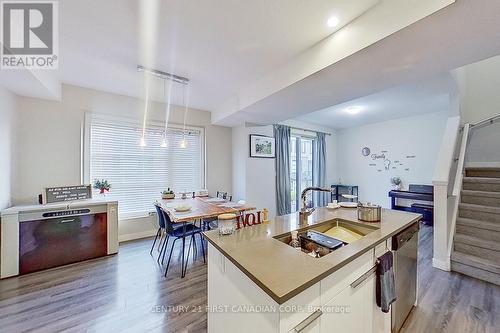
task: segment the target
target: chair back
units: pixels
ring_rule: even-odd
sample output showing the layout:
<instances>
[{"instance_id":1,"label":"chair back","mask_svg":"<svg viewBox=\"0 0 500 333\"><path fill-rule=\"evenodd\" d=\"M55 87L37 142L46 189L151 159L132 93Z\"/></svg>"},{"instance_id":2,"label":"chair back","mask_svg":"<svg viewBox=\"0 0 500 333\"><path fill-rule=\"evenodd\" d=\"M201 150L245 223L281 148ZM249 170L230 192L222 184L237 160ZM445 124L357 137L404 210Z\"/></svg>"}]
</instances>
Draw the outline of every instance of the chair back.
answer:
<instances>
[{"instance_id":1,"label":"chair back","mask_svg":"<svg viewBox=\"0 0 500 333\"><path fill-rule=\"evenodd\" d=\"M165 227L166 233L170 235L174 233L174 230L173 223L170 218L170 217L167 212L166 213L163 209L161 210L163 217L164 215Z\"/></svg>"},{"instance_id":2,"label":"chair back","mask_svg":"<svg viewBox=\"0 0 500 333\"><path fill-rule=\"evenodd\" d=\"M160 228L164 229L166 228L165 219L164 215L163 210L159 204L157 203L154 204L158 217L158 219Z\"/></svg>"}]
</instances>

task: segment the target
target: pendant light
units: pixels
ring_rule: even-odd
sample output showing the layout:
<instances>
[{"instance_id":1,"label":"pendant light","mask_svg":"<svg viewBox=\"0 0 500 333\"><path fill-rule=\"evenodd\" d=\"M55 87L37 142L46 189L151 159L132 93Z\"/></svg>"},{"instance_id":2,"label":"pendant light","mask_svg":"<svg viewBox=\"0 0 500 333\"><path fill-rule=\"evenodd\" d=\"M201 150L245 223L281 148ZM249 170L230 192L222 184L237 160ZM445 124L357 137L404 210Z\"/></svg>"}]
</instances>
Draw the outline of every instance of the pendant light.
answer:
<instances>
[{"instance_id":1,"label":"pendant light","mask_svg":"<svg viewBox=\"0 0 500 333\"><path fill-rule=\"evenodd\" d=\"M185 149L188 147L188 143L186 139L186 122L188 109L189 97L189 88L187 84L184 87L184 101L185 101L184 105L185 109L184 111L183 130L183 137L181 141L180 142L180 147L181 149Z\"/></svg>"},{"instance_id":2,"label":"pendant light","mask_svg":"<svg viewBox=\"0 0 500 333\"><path fill-rule=\"evenodd\" d=\"M172 84L173 84L172 80L169 80L168 89L168 94L166 91L166 78L164 81L164 100L167 95L168 97L166 98L165 117L165 125L161 146L163 148L168 148L167 134L168 128L169 115L170 115L171 102Z\"/></svg>"},{"instance_id":3,"label":"pendant light","mask_svg":"<svg viewBox=\"0 0 500 333\"><path fill-rule=\"evenodd\" d=\"M144 111L142 128L142 132L140 140L140 147L146 147L146 131L147 115L149 107L149 84L150 84L148 75L144 74L145 84L145 107Z\"/></svg>"}]
</instances>

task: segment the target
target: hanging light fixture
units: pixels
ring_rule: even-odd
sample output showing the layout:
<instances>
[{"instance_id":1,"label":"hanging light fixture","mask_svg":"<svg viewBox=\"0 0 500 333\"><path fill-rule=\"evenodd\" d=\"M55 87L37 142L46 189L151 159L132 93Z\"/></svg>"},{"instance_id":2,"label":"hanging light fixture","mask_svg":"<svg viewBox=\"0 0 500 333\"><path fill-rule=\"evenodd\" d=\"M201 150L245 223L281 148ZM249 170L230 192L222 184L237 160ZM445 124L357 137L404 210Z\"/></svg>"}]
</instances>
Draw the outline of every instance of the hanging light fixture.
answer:
<instances>
[{"instance_id":1,"label":"hanging light fixture","mask_svg":"<svg viewBox=\"0 0 500 333\"><path fill-rule=\"evenodd\" d=\"M144 75L145 83L145 106L143 118L142 131L140 141L140 147L144 147L147 145L146 142L146 131L147 115L149 107L149 87L150 81L149 83L150 78L146 75Z\"/></svg>"},{"instance_id":2,"label":"hanging light fixture","mask_svg":"<svg viewBox=\"0 0 500 333\"><path fill-rule=\"evenodd\" d=\"M188 147L188 143L186 139L186 122L188 109L189 97L189 88L187 84L184 87L184 106L185 110L184 111L183 130L183 137L181 141L180 142L180 148L185 149Z\"/></svg>"},{"instance_id":3,"label":"hanging light fixture","mask_svg":"<svg viewBox=\"0 0 500 333\"><path fill-rule=\"evenodd\" d=\"M167 135L169 116L170 115L171 101L171 96L173 80L169 80L168 91L168 97L166 98L165 119L165 126L162 139L161 147L164 148L168 148L168 144ZM164 81L164 99L167 94L166 89L166 78Z\"/></svg>"},{"instance_id":4,"label":"hanging light fixture","mask_svg":"<svg viewBox=\"0 0 500 333\"><path fill-rule=\"evenodd\" d=\"M145 85L145 105L140 142L140 146L143 147L147 146L146 137L147 114L149 109L149 95L150 81L151 77L158 77L162 79L164 84L163 90L164 92L164 100L166 100L165 117L165 126L162 137L161 147L167 148L169 144L167 135L168 129L168 124L171 108L171 99L173 83L178 83L184 85L183 101L185 109L183 131L183 138L180 143L180 148L187 148L188 144L185 136L186 132L186 120L188 108L188 98L187 87L189 83L189 79L181 76L157 70L148 68L138 65L137 70L144 73ZM168 98L166 91L166 81L169 80L168 93Z\"/></svg>"}]
</instances>

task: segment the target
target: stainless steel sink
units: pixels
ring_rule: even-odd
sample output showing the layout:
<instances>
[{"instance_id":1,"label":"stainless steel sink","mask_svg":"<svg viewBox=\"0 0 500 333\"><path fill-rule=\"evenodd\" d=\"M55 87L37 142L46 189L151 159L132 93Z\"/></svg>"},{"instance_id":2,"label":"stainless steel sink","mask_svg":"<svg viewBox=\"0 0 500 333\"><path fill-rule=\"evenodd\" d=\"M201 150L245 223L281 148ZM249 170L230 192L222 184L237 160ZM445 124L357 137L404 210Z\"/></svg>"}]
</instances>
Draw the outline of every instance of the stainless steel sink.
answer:
<instances>
[{"instance_id":1,"label":"stainless steel sink","mask_svg":"<svg viewBox=\"0 0 500 333\"><path fill-rule=\"evenodd\" d=\"M374 231L378 230L378 228L374 226L369 226L362 224L354 222L338 219L332 220L310 226L305 227L297 230L299 235L303 235L309 231L314 231L318 232L323 233L334 227L338 226L343 227L364 236ZM274 236L275 239L284 243L289 244L291 240L291 232L286 233ZM304 248L304 244L302 242L302 252L310 252L309 250ZM322 253L326 253L329 251L322 251ZM343 246L350 246L347 244Z\"/></svg>"}]
</instances>

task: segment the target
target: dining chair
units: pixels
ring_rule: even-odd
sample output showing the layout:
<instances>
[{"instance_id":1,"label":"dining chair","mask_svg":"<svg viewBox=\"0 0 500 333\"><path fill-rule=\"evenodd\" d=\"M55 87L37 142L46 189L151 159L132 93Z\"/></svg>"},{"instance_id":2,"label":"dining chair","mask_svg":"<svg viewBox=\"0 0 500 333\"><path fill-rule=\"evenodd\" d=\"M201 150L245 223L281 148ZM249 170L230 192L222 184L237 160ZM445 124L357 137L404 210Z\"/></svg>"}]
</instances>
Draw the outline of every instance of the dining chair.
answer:
<instances>
[{"instance_id":1,"label":"dining chair","mask_svg":"<svg viewBox=\"0 0 500 333\"><path fill-rule=\"evenodd\" d=\"M173 237L175 238L171 245L170 250L169 256L165 270L164 276L166 277L167 275L174 247L177 240L182 239L182 248L181 275L182 279L185 275L187 270L187 264L189 259L190 249L193 243L193 239L196 242L194 235L199 235L200 239L204 262L206 262L204 246L203 244L202 229L191 223L184 222L181 224L176 224L180 226L177 226L172 222L168 214L161 208L161 212L164 217L166 234L167 236L162 247L163 251L162 262L163 263L165 255L167 251L168 243L168 238ZM186 237L191 237L188 249L188 253L185 259L185 243Z\"/></svg>"},{"instance_id":2,"label":"dining chair","mask_svg":"<svg viewBox=\"0 0 500 333\"><path fill-rule=\"evenodd\" d=\"M150 251L150 255L151 255L155 245L158 238L159 236L160 238L163 230L164 231L165 229L165 222L163 214L161 212L161 206L160 208L159 204L156 203L154 204L158 217L159 227L156 234L155 238ZM160 239L161 242L161 237ZM161 255L161 250L160 253Z\"/></svg>"},{"instance_id":3,"label":"dining chair","mask_svg":"<svg viewBox=\"0 0 500 333\"><path fill-rule=\"evenodd\" d=\"M227 192L219 191L216 192L216 197L219 198L221 198L225 199L227 195Z\"/></svg>"}]
</instances>

